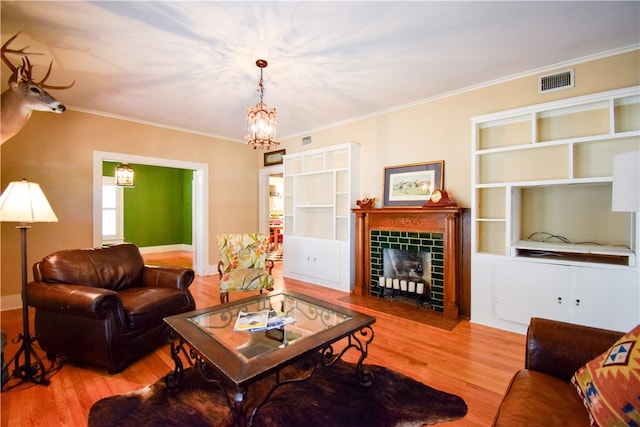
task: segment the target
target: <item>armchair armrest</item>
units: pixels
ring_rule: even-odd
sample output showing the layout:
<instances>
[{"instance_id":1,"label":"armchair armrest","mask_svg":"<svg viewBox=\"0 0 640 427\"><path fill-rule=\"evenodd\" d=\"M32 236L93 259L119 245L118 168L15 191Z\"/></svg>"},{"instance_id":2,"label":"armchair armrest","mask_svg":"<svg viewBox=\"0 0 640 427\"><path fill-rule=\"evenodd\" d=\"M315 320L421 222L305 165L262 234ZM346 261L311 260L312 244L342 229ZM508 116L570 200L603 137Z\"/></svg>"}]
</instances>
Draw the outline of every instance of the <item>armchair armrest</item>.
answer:
<instances>
[{"instance_id":1,"label":"armchair armrest","mask_svg":"<svg viewBox=\"0 0 640 427\"><path fill-rule=\"evenodd\" d=\"M532 318L528 329L525 359L525 368L545 373L551 375L568 382L575 371L584 364L606 350L619 338L625 333L539 318Z\"/></svg>"},{"instance_id":2,"label":"armchair armrest","mask_svg":"<svg viewBox=\"0 0 640 427\"><path fill-rule=\"evenodd\" d=\"M143 266L142 285L148 287L175 288L184 291L186 291L193 281L196 273L191 269L187 268L156 266Z\"/></svg>"},{"instance_id":3,"label":"armchair armrest","mask_svg":"<svg viewBox=\"0 0 640 427\"><path fill-rule=\"evenodd\" d=\"M54 283L50 283L38 281L33 281L27 285L28 301L29 305L34 307L56 312L63 312L69 314L101 319L105 317L109 312L118 311L120 317L122 314L122 306L117 292L111 290L74 284Z\"/></svg>"}]
</instances>

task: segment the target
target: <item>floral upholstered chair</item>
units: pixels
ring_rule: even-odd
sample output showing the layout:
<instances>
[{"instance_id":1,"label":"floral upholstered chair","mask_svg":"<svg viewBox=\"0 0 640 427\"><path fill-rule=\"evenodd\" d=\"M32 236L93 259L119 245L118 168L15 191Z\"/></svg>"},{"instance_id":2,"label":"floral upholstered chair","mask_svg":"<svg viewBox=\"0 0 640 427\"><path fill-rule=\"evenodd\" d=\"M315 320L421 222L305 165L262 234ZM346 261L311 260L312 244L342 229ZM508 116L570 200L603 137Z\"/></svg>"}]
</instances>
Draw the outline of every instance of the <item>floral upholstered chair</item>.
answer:
<instances>
[{"instance_id":1,"label":"floral upholstered chair","mask_svg":"<svg viewBox=\"0 0 640 427\"><path fill-rule=\"evenodd\" d=\"M273 261L267 259L269 244L269 236L258 233L250 233L246 234L223 234L217 236L217 242L220 254L220 260L218 264L218 270L220 277L220 303L228 302L228 292L233 291L249 291L258 290L262 293L262 289L273 290L274 280L271 274L274 265Z\"/></svg>"}]
</instances>

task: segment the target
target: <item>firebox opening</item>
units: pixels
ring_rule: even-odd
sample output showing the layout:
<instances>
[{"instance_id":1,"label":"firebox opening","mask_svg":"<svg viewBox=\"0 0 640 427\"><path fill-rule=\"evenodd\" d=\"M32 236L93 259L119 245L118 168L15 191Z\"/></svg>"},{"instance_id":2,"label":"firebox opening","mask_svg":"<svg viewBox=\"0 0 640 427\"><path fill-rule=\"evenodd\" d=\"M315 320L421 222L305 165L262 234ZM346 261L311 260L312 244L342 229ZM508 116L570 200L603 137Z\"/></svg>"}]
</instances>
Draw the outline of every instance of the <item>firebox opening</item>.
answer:
<instances>
[{"instance_id":1,"label":"firebox opening","mask_svg":"<svg viewBox=\"0 0 640 427\"><path fill-rule=\"evenodd\" d=\"M393 298L394 302L402 302L438 312L444 312L444 234L437 232L419 232L396 230L386 230L370 229L370 270L369 295L380 298Z\"/></svg>"},{"instance_id":2,"label":"firebox opening","mask_svg":"<svg viewBox=\"0 0 640 427\"><path fill-rule=\"evenodd\" d=\"M422 282L426 285L430 285L431 281L431 254L427 252L413 252L396 249L383 248L383 276L395 279L418 282Z\"/></svg>"},{"instance_id":3,"label":"firebox opening","mask_svg":"<svg viewBox=\"0 0 640 427\"><path fill-rule=\"evenodd\" d=\"M406 300L417 302L418 306L431 308L431 253L427 252L410 251L388 248L383 248L383 275L379 279L379 285L382 289L382 296L386 298Z\"/></svg>"}]
</instances>

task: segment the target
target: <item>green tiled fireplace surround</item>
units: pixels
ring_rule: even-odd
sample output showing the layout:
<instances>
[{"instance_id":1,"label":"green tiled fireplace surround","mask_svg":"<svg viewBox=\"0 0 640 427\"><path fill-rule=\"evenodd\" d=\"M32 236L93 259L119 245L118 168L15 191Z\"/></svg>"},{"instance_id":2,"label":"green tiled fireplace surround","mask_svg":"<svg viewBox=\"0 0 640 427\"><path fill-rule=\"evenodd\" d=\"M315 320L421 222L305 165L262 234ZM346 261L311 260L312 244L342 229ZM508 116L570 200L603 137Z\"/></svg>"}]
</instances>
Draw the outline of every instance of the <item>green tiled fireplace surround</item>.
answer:
<instances>
[{"instance_id":1,"label":"green tiled fireplace surround","mask_svg":"<svg viewBox=\"0 0 640 427\"><path fill-rule=\"evenodd\" d=\"M444 237L442 233L423 233L403 231L370 230L371 262L371 272L370 295L378 297L382 296L383 289L378 286L378 278L383 275L383 248L389 248L412 252L426 252L431 253L431 280L430 293L433 311L443 312L444 302Z\"/></svg>"}]
</instances>

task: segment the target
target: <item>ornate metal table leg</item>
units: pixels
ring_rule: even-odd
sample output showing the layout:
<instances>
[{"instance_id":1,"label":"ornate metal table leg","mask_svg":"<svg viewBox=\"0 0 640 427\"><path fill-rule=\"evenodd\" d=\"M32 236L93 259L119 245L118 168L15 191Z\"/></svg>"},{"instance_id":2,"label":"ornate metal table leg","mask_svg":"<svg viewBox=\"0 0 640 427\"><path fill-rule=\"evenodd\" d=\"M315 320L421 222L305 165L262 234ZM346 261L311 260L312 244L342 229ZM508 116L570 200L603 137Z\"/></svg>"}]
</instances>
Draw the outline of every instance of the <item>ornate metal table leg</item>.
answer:
<instances>
[{"instance_id":1,"label":"ornate metal table leg","mask_svg":"<svg viewBox=\"0 0 640 427\"><path fill-rule=\"evenodd\" d=\"M246 415L244 406L247 392L246 388L238 388L235 392L233 399L233 406L231 409L233 410L236 423L237 426L242 427L248 426L247 425Z\"/></svg>"},{"instance_id":2,"label":"ornate metal table leg","mask_svg":"<svg viewBox=\"0 0 640 427\"><path fill-rule=\"evenodd\" d=\"M252 412L248 422L250 427L254 424L253 423L255 417L260 408L266 403L276 389L283 385L292 383L305 381L312 377L315 372L317 368L318 364L317 360L312 356L308 370L304 373L298 377L283 379L282 380L280 376L281 370L275 371L275 384L268 392L264 397L256 406Z\"/></svg>"},{"instance_id":3,"label":"ornate metal table leg","mask_svg":"<svg viewBox=\"0 0 640 427\"><path fill-rule=\"evenodd\" d=\"M358 379L361 385L367 387L372 386L374 381L373 374L363 366L364 359L368 356L368 346L372 341L374 337L373 329L369 326L367 326L359 331L359 332L363 339L361 340L354 334L349 338L353 337L354 346L360 350L361 354L356 366Z\"/></svg>"},{"instance_id":4,"label":"ornate metal table leg","mask_svg":"<svg viewBox=\"0 0 640 427\"><path fill-rule=\"evenodd\" d=\"M336 363L342 356L347 351L352 348L359 350L361 354L356 365L356 373L359 381L362 386L368 387L373 384L373 374L363 366L364 359L368 356L368 345L373 341L374 335L373 329L369 326L367 326L348 336L348 344L338 353L334 353L333 345L329 345L321 350L321 363L327 367Z\"/></svg>"},{"instance_id":5,"label":"ornate metal table leg","mask_svg":"<svg viewBox=\"0 0 640 427\"><path fill-rule=\"evenodd\" d=\"M184 369L182 361L180 357L180 353L185 351L183 347L184 343L182 339L180 339L177 346L175 341L171 343L171 348L170 353L175 365L174 371L168 373L165 377L165 383L168 388L174 388L178 386L182 380L184 375Z\"/></svg>"}]
</instances>

